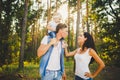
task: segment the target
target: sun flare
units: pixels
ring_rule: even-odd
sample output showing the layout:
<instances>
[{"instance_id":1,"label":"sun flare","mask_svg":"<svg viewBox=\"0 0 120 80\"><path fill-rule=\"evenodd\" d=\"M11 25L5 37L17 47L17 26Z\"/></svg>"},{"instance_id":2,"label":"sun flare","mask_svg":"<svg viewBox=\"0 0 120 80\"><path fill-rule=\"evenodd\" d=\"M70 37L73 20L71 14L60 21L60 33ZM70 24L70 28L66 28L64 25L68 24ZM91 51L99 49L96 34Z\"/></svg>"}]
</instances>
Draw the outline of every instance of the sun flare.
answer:
<instances>
[{"instance_id":1,"label":"sun flare","mask_svg":"<svg viewBox=\"0 0 120 80\"><path fill-rule=\"evenodd\" d=\"M68 15L67 5L65 4L64 4L58 9L57 13L58 11L62 16L63 23L66 19L67 19Z\"/></svg>"}]
</instances>

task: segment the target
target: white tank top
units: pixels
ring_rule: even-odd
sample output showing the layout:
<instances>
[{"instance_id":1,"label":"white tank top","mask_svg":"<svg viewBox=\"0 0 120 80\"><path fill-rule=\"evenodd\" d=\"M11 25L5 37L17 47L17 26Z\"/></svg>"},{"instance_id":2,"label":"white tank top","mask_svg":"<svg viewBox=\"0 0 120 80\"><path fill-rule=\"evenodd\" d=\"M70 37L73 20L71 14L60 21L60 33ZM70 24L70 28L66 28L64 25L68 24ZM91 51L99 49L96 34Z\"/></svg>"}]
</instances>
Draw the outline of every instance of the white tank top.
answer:
<instances>
[{"instance_id":1,"label":"white tank top","mask_svg":"<svg viewBox=\"0 0 120 80\"><path fill-rule=\"evenodd\" d=\"M81 54L77 52L74 57L75 59L75 75L76 75L84 79L88 79L88 77L84 76L86 72L90 72L89 68L89 64L91 60L92 56L89 55L89 49L87 49L86 52L85 52ZM80 49L79 48L79 50L80 50Z\"/></svg>"}]
</instances>

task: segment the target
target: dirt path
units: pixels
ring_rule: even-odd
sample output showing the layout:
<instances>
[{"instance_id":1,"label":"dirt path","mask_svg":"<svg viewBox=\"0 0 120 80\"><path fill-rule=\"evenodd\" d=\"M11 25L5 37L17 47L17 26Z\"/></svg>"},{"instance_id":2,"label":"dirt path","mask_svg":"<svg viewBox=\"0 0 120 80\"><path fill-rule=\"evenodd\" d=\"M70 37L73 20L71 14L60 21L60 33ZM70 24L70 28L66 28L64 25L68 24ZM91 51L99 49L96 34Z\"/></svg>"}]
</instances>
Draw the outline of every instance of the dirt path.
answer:
<instances>
[{"instance_id":1,"label":"dirt path","mask_svg":"<svg viewBox=\"0 0 120 80\"><path fill-rule=\"evenodd\" d=\"M116 67L106 66L108 67L104 67L106 68L101 72L99 76L94 79L95 80L120 80L120 73L119 75L120 71L120 68Z\"/></svg>"}]
</instances>

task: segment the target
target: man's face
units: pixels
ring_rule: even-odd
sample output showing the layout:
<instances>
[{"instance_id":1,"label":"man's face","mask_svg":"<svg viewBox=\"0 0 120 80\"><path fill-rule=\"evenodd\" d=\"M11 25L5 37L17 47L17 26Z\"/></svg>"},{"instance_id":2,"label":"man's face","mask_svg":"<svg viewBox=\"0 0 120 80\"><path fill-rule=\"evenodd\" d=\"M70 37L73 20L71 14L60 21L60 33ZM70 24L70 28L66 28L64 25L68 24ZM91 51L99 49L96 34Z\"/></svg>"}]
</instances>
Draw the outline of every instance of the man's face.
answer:
<instances>
[{"instance_id":1,"label":"man's face","mask_svg":"<svg viewBox=\"0 0 120 80\"><path fill-rule=\"evenodd\" d=\"M64 28L61 30L61 34L63 38L66 38L68 35L68 28Z\"/></svg>"}]
</instances>

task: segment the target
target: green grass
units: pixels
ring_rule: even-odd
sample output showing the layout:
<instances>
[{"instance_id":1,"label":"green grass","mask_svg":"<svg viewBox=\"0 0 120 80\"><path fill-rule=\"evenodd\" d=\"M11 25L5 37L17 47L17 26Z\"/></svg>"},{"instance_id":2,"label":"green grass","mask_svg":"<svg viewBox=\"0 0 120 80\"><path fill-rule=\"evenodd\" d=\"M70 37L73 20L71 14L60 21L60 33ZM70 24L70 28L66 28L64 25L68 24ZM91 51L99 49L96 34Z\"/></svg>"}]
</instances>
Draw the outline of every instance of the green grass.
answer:
<instances>
[{"instance_id":1,"label":"green grass","mask_svg":"<svg viewBox=\"0 0 120 80\"><path fill-rule=\"evenodd\" d=\"M24 69L19 71L19 73L24 75L29 78L36 79L40 77L39 74L39 65L37 64L28 64L30 65L25 65L25 68Z\"/></svg>"},{"instance_id":2,"label":"green grass","mask_svg":"<svg viewBox=\"0 0 120 80\"><path fill-rule=\"evenodd\" d=\"M5 65L0 68L0 72L1 74L11 76L11 74L16 75L14 76L18 77L18 80L22 80L26 79L29 80L30 79L35 80L40 79L39 70L39 64L36 64L25 62L24 67L24 69L18 70L17 67L18 69L18 64L15 64ZM65 64L64 62L65 66L65 71L67 76L67 80L73 80L74 78L74 71L73 66L74 68L74 62L72 58L71 59L70 57L68 62L65 58ZM93 69L97 66L95 65L91 68ZM19 78L20 75L22 78ZM100 79L95 79L98 80Z\"/></svg>"},{"instance_id":3,"label":"green grass","mask_svg":"<svg viewBox=\"0 0 120 80\"><path fill-rule=\"evenodd\" d=\"M39 65L38 64L32 64L32 63L29 63L24 65L24 69L20 69L20 70L18 70L18 64L11 64L7 66L7 65L2 66L0 69L0 76L4 76L4 75L11 76L11 75L17 77L18 79L17 80L24 80L25 79L26 80L26 79L29 80L29 79L32 79L35 80L41 77L39 76ZM1 80L1 79L0 80ZM12 79L11 79L12 80ZM16 80L16 79L15 80Z\"/></svg>"},{"instance_id":4,"label":"green grass","mask_svg":"<svg viewBox=\"0 0 120 80\"><path fill-rule=\"evenodd\" d=\"M18 64L15 64L5 65L1 67L0 68L0 80L40 80L39 69L39 64L37 64L25 62L24 65L24 69L18 70L17 67L18 69ZM101 72L96 78L93 79L96 80L119 80L119 75L116 75L120 72L120 68L112 67L112 70L111 67L106 67L106 69ZM64 62L65 66L65 71L67 76L67 80L74 80L74 72L73 68L74 66L74 62L72 58L71 59L70 57L68 62L65 58L65 64ZM90 68L91 72L93 72L97 69L98 65L95 63L91 65L90 64Z\"/></svg>"},{"instance_id":5,"label":"green grass","mask_svg":"<svg viewBox=\"0 0 120 80\"><path fill-rule=\"evenodd\" d=\"M74 62L72 58L69 58L69 61L65 60L65 71L67 76L67 80L73 80L74 78Z\"/></svg>"}]
</instances>

